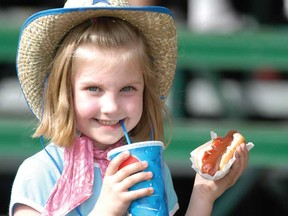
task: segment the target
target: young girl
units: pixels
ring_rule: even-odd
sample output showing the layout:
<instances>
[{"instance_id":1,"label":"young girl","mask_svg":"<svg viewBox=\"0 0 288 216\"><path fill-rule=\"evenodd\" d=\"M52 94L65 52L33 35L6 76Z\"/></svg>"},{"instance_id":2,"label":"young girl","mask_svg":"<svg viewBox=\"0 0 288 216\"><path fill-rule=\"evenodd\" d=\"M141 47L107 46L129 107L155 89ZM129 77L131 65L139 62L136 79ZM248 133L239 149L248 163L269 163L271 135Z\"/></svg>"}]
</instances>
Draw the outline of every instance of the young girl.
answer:
<instances>
[{"instance_id":1,"label":"young girl","mask_svg":"<svg viewBox=\"0 0 288 216\"><path fill-rule=\"evenodd\" d=\"M44 150L25 160L18 170L13 186L10 207L10 215L85 215L118 216L126 215L131 201L153 194L153 187L131 191L127 190L135 184L153 178L153 173L144 171L148 165L145 161L134 163L118 171L119 165L129 157L129 152L122 153L109 162L106 158L109 150L125 144L120 121L124 123L133 142L148 140L159 140L164 142L163 118L164 104L172 84L176 63L177 45L176 30L172 14L168 9L160 7L129 7L126 1L95 1L68 0L64 9L47 10L34 15L27 20L21 32L18 49L17 64L19 81L28 104L32 111L41 121L33 137L43 137L52 141ZM210 215L215 200L228 188L234 184L247 166L248 153L244 143L237 151L237 159L226 177L217 181L207 181L196 175L193 191L186 215ZM169 214L173 216L179 207L168 167L165 165L165 182Z\"/></svg>"}]
</instances>

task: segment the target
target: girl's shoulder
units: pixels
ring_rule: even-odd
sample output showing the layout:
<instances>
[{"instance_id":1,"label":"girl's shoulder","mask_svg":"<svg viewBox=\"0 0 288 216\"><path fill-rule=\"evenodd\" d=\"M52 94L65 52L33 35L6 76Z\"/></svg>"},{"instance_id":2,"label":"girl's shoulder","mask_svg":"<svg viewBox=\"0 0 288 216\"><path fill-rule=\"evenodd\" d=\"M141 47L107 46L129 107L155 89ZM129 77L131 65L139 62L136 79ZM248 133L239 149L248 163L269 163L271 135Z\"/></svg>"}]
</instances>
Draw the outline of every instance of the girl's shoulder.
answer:
<instances>
[{"instance_id":1,"label":"girl's shoulder","mask_svg":"<svg viewBox=\"0 0 288 216\"><path fill-rule=\"evenodd\" d=\"M25 172L33 171L37 170L38 173L42 171L45 172L50 172L55 173L58 177L58 172L59 174L61 173L63 169L63 165L64 149L52 143L51 143L45 147L46 148L28 158L24 160L22 164L20 165L19 170L25 170Z\"/></svg>"},{"instance_id":2,"label":"girl's shoulder","mask_svg":"<svg viewBox=\"0 0 288 216\"><path fill-rule=\"evenodd\" d=\"M42 211L49 196L57 180L61 174L58 169L57 166L61 169L63 169L63 156L64 150L60 148L53 144L49 144L46 148L26 159L23 162L20 166L15 177L12 189L10 207L10 212L12 212L14 207L16 203L22 203L26 205L30 206L39 211Z\"/></svg>"}]
</instances>

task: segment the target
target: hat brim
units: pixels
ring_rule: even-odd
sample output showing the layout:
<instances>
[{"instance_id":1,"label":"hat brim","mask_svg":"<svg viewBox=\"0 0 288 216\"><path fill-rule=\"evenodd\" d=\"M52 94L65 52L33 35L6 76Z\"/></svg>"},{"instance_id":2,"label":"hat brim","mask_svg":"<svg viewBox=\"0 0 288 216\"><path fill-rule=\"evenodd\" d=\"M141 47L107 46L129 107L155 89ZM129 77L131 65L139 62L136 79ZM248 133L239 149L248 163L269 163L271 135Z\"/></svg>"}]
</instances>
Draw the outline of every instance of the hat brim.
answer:
<instances>
[{"instance_id":1,"label":"hat brim","mask_svg":"<svg viewBox=\"0 0 288 216\"><path fill-rule=\"evenodd\" d=\"M54 57L57 46L65 35L73 28L81 23L94 17L105 16L116 17L127 21L141 30L143 34L150 46L152 54L154 58L160 84L159 88L160 96L165 100L169 93L173 80L176 66L177 52L177 41L175 20L171 11L163 7L149 6L147 7L109 7L105 8L101 7L63 8L47 10L32 15L24 24L21 30L19 40L17 56L17 66L18 78L24 95L31 111L40 119L42 114L42 109L45 79L49 73L48 69Z\"/></svg>"}]
</instances>

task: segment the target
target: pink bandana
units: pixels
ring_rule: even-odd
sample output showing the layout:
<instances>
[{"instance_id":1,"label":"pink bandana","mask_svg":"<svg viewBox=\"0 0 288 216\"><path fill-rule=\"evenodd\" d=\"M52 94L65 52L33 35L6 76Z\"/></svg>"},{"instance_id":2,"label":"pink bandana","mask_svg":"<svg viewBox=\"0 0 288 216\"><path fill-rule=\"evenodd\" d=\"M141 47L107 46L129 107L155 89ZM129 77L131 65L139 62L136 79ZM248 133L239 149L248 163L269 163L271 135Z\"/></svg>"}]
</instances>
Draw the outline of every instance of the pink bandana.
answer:
<instances>
[{"instance_id":1,"label":"pink bandana","mask_svg":"<svg viewBox=\"0 0 288 216\"><path fill-rule=\"evenodd\" d=\"M94 173L94 157L95 157L99 165L101 171L102 179L104 176L109 162L107 159L107 153L114 148L121 146L123 143L122 139L104 151L99 150L94 148L93 142L89 138L84 136L76 139L73 147L67 149L66 147L64 154L64 167L63 172L61 176L56 183L47 202L44 210L42 214L46 216L65 215L69 212L88 199L92 194L93 189Z\"/></svg>"},{"instance_id":2,"label":"pink bandana","mask_svg":"<svg viewBox=\"0 0 288 216\"><path fill-rule=\"evenodd\" d=\"M121 138L121 140L114 144L110 146L105 150L100 150L96 148L93 149L94 157L96 160L100 168L101 172L102 179L104 178L106 171L106 170L108 166L110 161L107 158L107 153L111 150L115 148L119 147L123 145L123 141Z\"/></svg>"}]
</instances>

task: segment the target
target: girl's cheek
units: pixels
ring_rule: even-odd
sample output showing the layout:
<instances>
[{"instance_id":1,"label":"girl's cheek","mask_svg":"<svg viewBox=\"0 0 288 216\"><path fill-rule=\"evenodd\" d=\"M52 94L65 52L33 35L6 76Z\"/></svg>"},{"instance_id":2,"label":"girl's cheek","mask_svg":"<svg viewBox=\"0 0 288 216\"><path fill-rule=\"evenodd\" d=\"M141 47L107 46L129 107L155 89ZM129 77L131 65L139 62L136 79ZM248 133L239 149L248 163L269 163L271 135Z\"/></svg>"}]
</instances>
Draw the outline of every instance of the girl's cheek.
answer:
<instances>
[{"instance_id":1,"label":"girl's cheek","mask_svg":"<svg viewBox=\"0 0 288 216\"><path fill-rule=\"evenodd\" d=\"M85 100L83 100L83 98L79 100L78 100L75 105L75 110L79 113L86 114L95 113L99 108L99 104L94 101L90 99L89 101L89 99Z\"/></svg>"}]
</instances>

